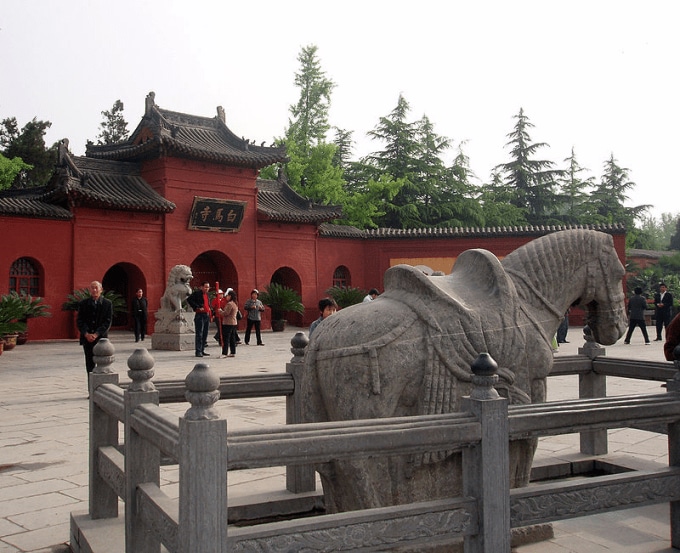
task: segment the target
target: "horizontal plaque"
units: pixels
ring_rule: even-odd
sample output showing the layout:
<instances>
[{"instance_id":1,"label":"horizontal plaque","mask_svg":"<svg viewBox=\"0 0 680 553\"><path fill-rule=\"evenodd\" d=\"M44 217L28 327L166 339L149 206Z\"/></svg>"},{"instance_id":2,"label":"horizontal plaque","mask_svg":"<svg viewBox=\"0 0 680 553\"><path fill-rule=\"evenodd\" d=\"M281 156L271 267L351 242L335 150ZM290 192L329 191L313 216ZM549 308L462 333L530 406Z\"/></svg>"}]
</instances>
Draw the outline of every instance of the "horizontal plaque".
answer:
<instances>
[{"instance_id":1,"label":"horizontal plaque","mask_svg":"<svg viewBox=\"0 0 680 553\"><path fill-rule=\"evenodd\" d=\"M191 230L202 230L226 232L238 232L242 223L247 202L225 200L212 198L194 197L194 200L190 215L190 219L188 227Z\"/></svg>"}]
</instances>

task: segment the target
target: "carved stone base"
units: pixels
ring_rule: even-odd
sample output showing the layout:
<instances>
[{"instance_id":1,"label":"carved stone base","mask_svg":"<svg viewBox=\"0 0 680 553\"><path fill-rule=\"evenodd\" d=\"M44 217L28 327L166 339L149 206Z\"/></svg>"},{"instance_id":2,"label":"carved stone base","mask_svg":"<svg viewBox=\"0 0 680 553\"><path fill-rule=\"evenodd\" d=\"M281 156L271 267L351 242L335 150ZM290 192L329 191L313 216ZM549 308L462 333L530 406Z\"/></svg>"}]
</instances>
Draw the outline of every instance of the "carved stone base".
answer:
<instances>
[{"instance_id":1,"label":"carved stone base","mask_svg":"<svg viewBox=\"0 0 680 553\"><path fill-rule=\"evenodd\" d=\"M181 351L190 351L195 349L195 334L159 333L157 332L152 335L152 349L160 350Z\"/></svg>"}]
</instances>

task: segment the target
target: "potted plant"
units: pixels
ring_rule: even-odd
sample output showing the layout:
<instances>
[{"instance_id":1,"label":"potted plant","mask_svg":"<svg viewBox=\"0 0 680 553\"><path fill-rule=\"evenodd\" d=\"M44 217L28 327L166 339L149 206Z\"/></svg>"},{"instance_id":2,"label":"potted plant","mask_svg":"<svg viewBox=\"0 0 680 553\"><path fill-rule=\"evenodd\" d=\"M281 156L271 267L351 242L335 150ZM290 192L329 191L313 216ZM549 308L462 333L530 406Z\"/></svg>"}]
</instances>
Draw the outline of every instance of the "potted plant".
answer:
<instances>
[{"instance_id":1,"label":"potted plant","mask_svg":"<svg viewBox=\"0 0 680 553\"><path fill-rule=\"evenodd\" d=\"M3 343L3 350L8 351L16 346L16 338L19 332L25 329L26 324L20 321L23 315L23 309L22 304L17 295L8 294L0 297L0 339Z\"/></svg>"},{"instance_id":2,"label":"potted plant","mask_svg":"<svg viewBox=\"0 0 680 553\"><path fill-rule=\"evenodd\" d=\"M30 318L51 317L50 306L45 304L43 298L37 296L33 296L25 294L20 295L13 291L9 295L13 295L23 308L23 315L19 320L20 322L27 323ZM17 338L17 345L22 345L26 343L28 339L28 323L24 331L20 332Z\"/></svg>"},{"instance_id":3,"label":"potted plant","mask_svg":"<svg viewBox=\"0 0 680 553\"><path fill-rule=\"evenodd\" d=\"M334 286L326 290L326 294L330 297L335 300L339 308L345 308L353 305L362 303L363 300L367 293L368 292L358 288L349 286L343 287Z\"/></svg>"},{"instance_id":4,"label":"potted plant","mask_svg":"<svg viewBox=\"0 0 680 553\"><path fill-rule=\"evenodd\" d=\"M259 297L263 304L271 308L272 312L272 331L283 331L285 327L285 315L289 312L304 313L304 307L301 301L300 295L294 290L286 286L276 283L272 283L261 293Z\"/></svg>"}]
</instances>

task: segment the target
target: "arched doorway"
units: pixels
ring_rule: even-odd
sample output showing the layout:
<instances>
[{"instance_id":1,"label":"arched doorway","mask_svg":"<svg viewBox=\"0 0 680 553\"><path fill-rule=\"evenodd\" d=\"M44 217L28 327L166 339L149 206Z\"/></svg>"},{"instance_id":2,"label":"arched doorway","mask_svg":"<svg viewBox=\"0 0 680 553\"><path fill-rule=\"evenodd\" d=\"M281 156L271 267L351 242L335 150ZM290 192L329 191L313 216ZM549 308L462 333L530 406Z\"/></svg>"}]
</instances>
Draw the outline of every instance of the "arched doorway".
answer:
<instances>
[{"instance_id":1,"label":"arched doorway","mask_svg":"<svg viewBox=\"0 0 680 553\"><path fill-rule=\"evenodd\" d=\"M112 328L120 330L130 330L132 323L130 315L131 309L131 302L135 291L139 288L146 290L147 283L142 271L135 265L123 262L115 265L108 269L103 278L102 283L104 291L112 291L117 293L125 300L126 306L126 312L115 314L112 323Z\"/></svg>"},{"instance_id":2,"label":"arched doorway","mask_svg":"<svg viewBox=\"0 0 680 553\"><path fill-rule=\"evenodd\" d=\"M211 250L203 253L196 257L190 265L193 277L190 284L193 290L199 288L204 281L209 282L212 290L215 286L218 281L220 286L225 291L229 286L238 292L238 274L232 261L223 253L215 250Z\"/></svg>"},{"instance_id":3,"label":"arched doorway","mask_svg":"<svg viewBox=\"0 0 680 553\"><path fill-rule=\"evenodd\" d=\"M286 286L294 290L301 295L302 291L301 280L298 274L291 267L281 267L274 272L269 282ZM294 326L303 326L303 315L296 313L288 313L287 316L289 323Z\"/></svg>"}]
</instances>

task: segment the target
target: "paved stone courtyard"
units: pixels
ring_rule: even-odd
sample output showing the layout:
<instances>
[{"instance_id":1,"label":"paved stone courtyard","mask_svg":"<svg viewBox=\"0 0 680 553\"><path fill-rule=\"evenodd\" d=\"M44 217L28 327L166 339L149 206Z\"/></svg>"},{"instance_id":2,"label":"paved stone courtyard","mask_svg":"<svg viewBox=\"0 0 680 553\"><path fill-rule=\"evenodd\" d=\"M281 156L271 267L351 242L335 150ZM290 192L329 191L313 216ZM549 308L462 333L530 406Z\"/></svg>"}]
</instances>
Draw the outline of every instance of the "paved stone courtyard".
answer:
<instances>
[{"instance_id":1,"label":"paved stone courtyard","mask_svg":"<svg viewBox=\"0 0 680 553\"><path fill-rule=\"evenodd\" d=\"M0 355L0 372L4 389L0 399L0 553L56 553L68 550L69 513L87 510L88 461L87 457L88 405L83 352L77 341L30 342ZM560 522L554 525L555 539L518 548L517 553L659 553L675 551L669 547L668 505L660 505ZM289 328L281 333L264 332L265 347L239 346L235 358L219 359L217 343L207 349L213 356L202 359L221 375L241 375L259 373L281 373L291 358L290 340L296 332L307 329ZM232 430L285 423L284 398L262 398L220 402L220 410ZM637 430L622 429L609 431L610 456L634 456L641 463L667 463L667 446L665 437ZM238 471L229 475L230 498L256 493L271 493L284 488L284 469L275 468L253 471ZM191 352L149 350L155 360L155 380L183 379L198 361ZM536 462L578 457L578 434L541 439ZM662 361L661 343L644 346L639 336L634 336L632 345L623 345L622 341L607 349L607 356ZM115 332L110 337L117 351L114 366L123 381L127 381L127 359L138 346L152 347L150 340L136 344L131 333ZM659 392L659 384L608 378L608 395ZM577 376L549 378L549 400L576 398L578 393ZM571 328L568 338L571 343L563 345L557 355L574 354L582 343L579 330ZM163 468L162 479L166 493L176 495L177 469ZM181 415L187 405L175 405L172 409Z\"/></svg>"}]
</instances>

